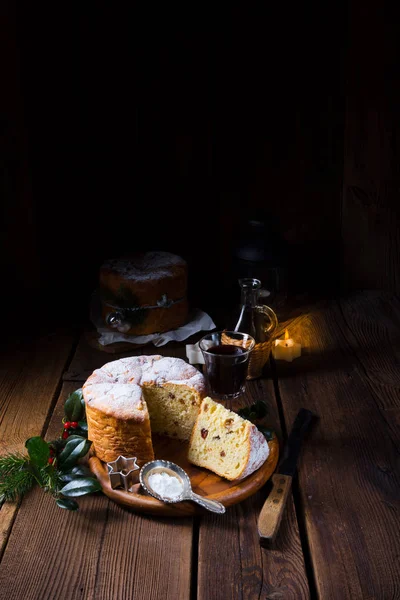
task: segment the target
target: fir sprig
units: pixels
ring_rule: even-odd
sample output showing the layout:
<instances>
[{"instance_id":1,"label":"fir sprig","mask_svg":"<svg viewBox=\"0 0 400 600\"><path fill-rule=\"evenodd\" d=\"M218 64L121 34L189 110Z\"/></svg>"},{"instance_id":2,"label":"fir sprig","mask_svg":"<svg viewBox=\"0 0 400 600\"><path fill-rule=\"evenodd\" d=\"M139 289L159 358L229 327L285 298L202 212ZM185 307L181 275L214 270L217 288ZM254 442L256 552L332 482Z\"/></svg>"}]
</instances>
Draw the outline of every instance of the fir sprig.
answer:
<instances>
[{"instance_id":1,"label":"fir sprig","mask_svg":"<svg viewBox=\"0 0 400 600\"><path fill-rule=\"evenodd\" d=\"M87 440L87 428L84 402L81 388L72 393L67 399L64 406L63 430L59 438L49 442L38 436L29 438L25 443L28 454L10 453L0 457L0 504L4 501L14 501L21 497L36 484L54 497L58 506L70 510L78 510L78 504L72 497L85 495L92 492L100 491L101 487L97 479L93 478L90 471L85 466L80 464L81 460L87 455L91 442Z\"/></svg>"},{"instance_id":2,"label":"fir sprig","mask_svg":"<svg viewBox=\"0 0 400 600\"><path fill-rule=\"evenodd\" d=\"M4 501L15 501L30 489L33 485L35 481L33 474L27 467L29 462L25 456L16 453L14 454L11 453L0 457L0 504Z\"/></svg>"}]
</instances>

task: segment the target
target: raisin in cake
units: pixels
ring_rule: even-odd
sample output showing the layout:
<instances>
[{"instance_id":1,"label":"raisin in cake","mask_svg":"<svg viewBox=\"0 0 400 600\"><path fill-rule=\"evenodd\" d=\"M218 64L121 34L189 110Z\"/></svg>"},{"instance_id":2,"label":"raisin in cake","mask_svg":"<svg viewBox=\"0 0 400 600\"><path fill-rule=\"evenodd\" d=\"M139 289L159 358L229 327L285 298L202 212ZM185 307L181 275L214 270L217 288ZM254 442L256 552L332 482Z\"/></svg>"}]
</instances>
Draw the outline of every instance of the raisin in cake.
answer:
<instances>
[{"instance_id":1,"label":"raisin in cake","mask_svg":"<svg viewBox=\"0 0 400 600\"><path fill-rule=\"evenodd\" d=\"M207 397L202 402L198 416L191 435L188 454L188 460L195 465L206 468L229 480L237 480L245 478L261 466L269 456L269 447L265 438L255 425Z\"/></svg>"},{"instance_id":2,"label":"raisin in cake","mask_svg":"<svg viewBox=\"0 0 400 600\"><path fill-rule=\"evenodd\" d=\"M83 386L83 395L85 402L88 427L88 439L92 441L95 454L105 462L113 461L120 455L128 457L137 456L139 466L154 458L152 440L151 436L152 432L183 440L188 440L199 411L200 404L205 395L205 377L193 366L180 359L154 355L125 358L105 364L102 368L95 370Z\"/></svg>"},{"instance_id":3,"label":"raisin in cake","mask_svg":"<svg viewBox=\"0 0 400 600\"><path fill-rule=\"evenodd\" d=\"M187 289L187 263L179 256L166 252L146 252L127 257L107 260L100 268L99 280L103 320L108 327L118 329L129 335L144 335L172 330L186 323L188 312Z\"/></svg>"}]
</instances>

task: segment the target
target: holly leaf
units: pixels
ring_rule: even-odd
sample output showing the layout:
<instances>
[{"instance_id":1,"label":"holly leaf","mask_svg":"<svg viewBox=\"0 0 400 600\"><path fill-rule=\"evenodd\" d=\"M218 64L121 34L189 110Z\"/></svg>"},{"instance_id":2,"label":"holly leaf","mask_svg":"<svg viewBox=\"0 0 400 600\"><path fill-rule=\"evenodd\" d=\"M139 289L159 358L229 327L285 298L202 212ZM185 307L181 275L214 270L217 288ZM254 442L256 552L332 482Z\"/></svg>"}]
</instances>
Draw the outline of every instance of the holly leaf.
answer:
<instances>
[{"instance_id":1,"label":"holly leaf","mask_svg":"<svg viewBox=\"0 0 400 600\"><path fill-rule=\"evenodd\" d=\"M239 416L253 422L257 419L261 419L265 417L268 413L268 409L266 403L261 400L256 401L256 402L249 406L242 407L238 412Z\"/></svg>"},{"instance_id":2,"label":"holly leaf","mask_svg":"<svg viewBox=\"0 0 400 600\"><path fill-rule=\"evenodd\" d=\"M53 439L50 443L50 446L54 449L57 454L60 453L65 446L67 440L61 439L63 438L59 438L54 440Z\"/></svg>"},{"instance_id":3,"label":"holly leaf","mask_svg":"<svg viewBox=\"0 0 400 600\"><path fill-rule=\"evenodd\" d=\"M61 489L60 493L68 497L75 497L84 495L101 490L101 486L97 479L91 478L80 478L70 482Z\"/></svg>"},{"instance_id":4,"label":"holly leaf","mask_svg":"<svg viewBox=\"0 0 400 600\"><path fill-rule=\"evenodd\" d=\"M87 439L82 436L78 434L72 434L70 435L69 435L66 441L67 442L71 440L78 439L82 440L83 439Z\"/></svg>"},{"instance_id":5,"label":"holly leaf","mask_svg":"<svg viewBox=\"0 0 400 600\"><path fill-rule=\"evenodd\" d=\"M268 413L268 409L266 403L261 400L257 400L251 407L256 414L256 418L260 419L264 418L267 414Z\"/></svg>"},{"instance_id":6,"label":"holly leaf","mask_svg":"<svg viewBox=\"0 0 400 600\"><path fill-rule=\"evenodd\" d=\"M240 408L237 412L238 415L247 420L251 412L249 407L245 406L245 407Z\"/></svg>"},{"instance_id":7,"label":"holly leaf","mask_svg":"<svg viewBox=\"0 0 400 600\"><path fill-rule=\"evenodd\" d=\"M60 481L67 483L71 481L76 478L83 477L90 477L92 474L89 468L88 468L83 465L76 465L76 466L62 474L60 477Z\"/></svg>"},{"instance_id":8,"label":"holly leaf","mask_svg":"<svg viewBox=\"0 0 400 600\"><path fill-rule=\"evenodd\" d=\"M274 437L274 433L271 429L261 426L258 425L257 427L259 431L263 434L267 441L271 441Z\"/></svg>"},{"instance_id":9,"label":"holly leaf","mask_svg":"<svg viewBox=\"0 0 400 600\"><path fill-rule=\"evenodd\" d=\"M79 436L74 436L73 439L68 439L68 440L63 450L60 454L58 458L58 463L60 470L64 471L68 470L75 465L79 458L85 456L90 448L91 442Z\"/></svg>"},{"instance_id":10,"label":"holly leaf","mask_svg":"<svg viewBox=\"0 0 400 600\"><path fill-rule=\"evenodd\" d=\"M88 429L88 425L87 425L86 421L79 421L78 423L79 429L86 433L87 433Z\"/></svg>"},{"instance_id":11,"label":"holly leaf","mask_svg":"<svg viewBox=\"0 0 400 600\"><path fill-rule=\"evenodd\" d=\"M67 420L72 422L82 420L85 415L85 410L82 389L80 388L69 395L64 405L64 410L65 416Z\"/></svg>"},{"instance_id":12,"label":"holly leaf","mask_svg":"<svg viewBox=\"0 0 400 600\"><path fill-rule=\"evenodd\" d=\"M50 454L49 444L43 440L44 439L39 436L28 438L25 443L25 447L27 448L30 460L34 466L41 468L47 465Z\"/></svg>"},{"instance_id":13,"label":"holly leaf","mask_svg":"<svg viewBox=\"0 0 400 600\"><path fill-rule=\"evenodd\" d=\"M67 498L59 498L61 499L57 499L56 504L61 508L74 511L79 509L78 503L74 500Z\"/></svg>"}]
</instances>

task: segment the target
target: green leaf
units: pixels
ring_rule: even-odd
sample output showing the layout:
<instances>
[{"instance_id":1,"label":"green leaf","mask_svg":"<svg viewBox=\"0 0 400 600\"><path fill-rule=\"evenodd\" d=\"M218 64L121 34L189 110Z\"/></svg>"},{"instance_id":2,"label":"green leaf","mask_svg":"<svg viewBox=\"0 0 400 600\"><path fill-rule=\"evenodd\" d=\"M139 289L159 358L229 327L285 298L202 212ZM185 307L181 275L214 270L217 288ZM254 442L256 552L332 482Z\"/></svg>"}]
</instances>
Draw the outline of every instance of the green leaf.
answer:
<instances>
[{"instance_id":1,"label":"green leaf","mask_svg":"<svg viewBox=\"0 0 400 600\"><path fill-rule=\"evenodd\" d=\"M84 465L77 465L71 469L71 472L74 476L79 477L86 476L84 477L89 477L93 476L89 468Z\"/></svg>"},{"instance_id":2,"label":"green leaf","mask_svg":"<svg viewBox=\"0 0 400 600\"><path fill-rule=\"evenodd\" d=\"M43 440L40 436L36 436L30 438L25 441L25 447L27 448L30 459L33 464L38 467L43 467L48 463L48 459L50 455L50 451L48 443Z\"/></svg>"},{"instance_id":3,"label":"green leaf","mask_svg":"<svg viewBox=\"0 0 400 600\"><path fill-rule=\"evenodd\" d=\"M64 405L64 410L65 416L68 421L78 421L82 419L85 414L85 410L83 402L83 394L81 388L72 393L67 399Z\"/></svg>"},{"instance_id":4,"label":"green leaf","mask_svg":"<svg viewBox=\"0 0 400 600\"><path fill-rule=\"evenodd\" d=\"M76 478L85 477L89 477L91 476L91 472L89 468L88 468L83 465L76 465L76 466L71 469L72 470L67 471L60 476L60 480L63 482L67 483L71 481Z\"/></svg>"},{"instance_id":5,"label":"green leaf","mask_svg":"<svg viewBox=\"0 0 400 600\"><path fill-rule=\"evenodd\" d=\"M58 458L58 463L60 470L66 471L67 470L74 466L78 459L86 455L90 447L91 442L79 436L74 436L73 439L68 439L64 449L60 454Z\"/></svg>"},{"instance_id":6,"label":"green leaf","mask_svg":"<svg viewBox=\"0 0 400 600\"><path fill-rule=\"evenodd\" d=\"M87 421L79 421L78 423L79 429L85 432L89 431L88 430L88 426L86 422Z\"/></svg>"},{"instance_id":7,"label":"green leaf","mask_svg":"<svg viewBox=\"0 0 400 600\"><path fill-rule=\"evenodd\" d=\"M60 493L68 497L75 497L84 495L101 490L101 486L97 479L91 478L80 478L70 482L60 490Z\"/></svg>"},{"instance_id":8,"label":"green leaf","mask_svg":"<svg viewBox=\"0 0 400 600\"><path fill-rule=\"evenodd\" d=\"M268 412L268 408L266 404L266 403L261 400L258 400L252 407L254 411L257 415L257 418L261 419L262 418L266 416Z\"/></svg>"},{"instance_id":9,"label":"green leaf","mask_svg":"<svg viewBox=\"0 0 400 600\"><path fill-rule=\"evenodd\" d=\"M53 440L50 443L50 445L54 450L56 454L59 454L65 446L67 440L63 440L62 438L57 438L59 439Z\"/></svg>"},{"instance_id":10,"label":"green leaf","mask_svg":"<svg viewBox=\"0 0 400 600\"><path fill-rule=\"evenodd\" d=\"M270 429L262 426L257 426L258 430L264 435L267 440L267 441L271 441L274 437L275 435L273 431L273 430Z\"/></svg>"},{"instance_id":11,"label":"green leaf","mask_svg":"<svg viewBox=\"0 0 400 600\"><path fill-rule=\"evenodd\" d=\"M86 439L85 437L80 435L81 434L72 434L67 438L66 442L71 441L69 440L80 439L78 440Z\"/></svg>"},{"instance_id":12,"label":"green leaf","mask_svg":"<svg viewBox=\"0 0 400 600\"><path fill-rule=\"evenodd\" d=\"M56 504L61 508L74 511L79 509L78 503L74 500L67 498L59 498L61 499L57 499Z\"/></svg>"},{"instance_id":13,"label":"green leaf","mask_svg":"<svg viewBox=\"0 0 400 600\"><path fill-rule=\"evenodd\" d=\"M245 406L238 410L238 415L254 423L255 420L264 418L268 414L268 409L266 403L261 400L257 401L250 406Z\"/></svg>"},{"instance_id":14,"label":"green leaf","mask_svg":"<svg viewBox=\"0 0 400 600\"><path fill-rule=\"evenodd\" d=\"M243 408L239 409L237 414L243 418L248 419L248 417L250 413L250 408L248 407L241 407Z\"/></svg>"}]
</instances>

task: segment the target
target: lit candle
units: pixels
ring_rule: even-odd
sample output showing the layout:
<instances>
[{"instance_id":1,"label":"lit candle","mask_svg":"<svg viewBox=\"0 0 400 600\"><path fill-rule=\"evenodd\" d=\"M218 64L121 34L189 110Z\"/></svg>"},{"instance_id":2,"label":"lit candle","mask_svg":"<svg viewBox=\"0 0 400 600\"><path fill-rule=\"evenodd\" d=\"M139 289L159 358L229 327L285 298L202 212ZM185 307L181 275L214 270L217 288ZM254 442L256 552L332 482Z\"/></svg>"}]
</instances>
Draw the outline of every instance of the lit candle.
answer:
<instances>
[{"instance_id":1,"label":"lit candle","mask_svg":"<svg viewBox=\"0 0 400 600\"><path fill-rule=\"evenodd\" d=\"M274 359L281 360L285 360L290 362L301 355L301 344L293 341L289 336L288 330L286 328L285 334L285 338L276 340L272 347L272 354Z\"/></svg>"}]
</instances>

